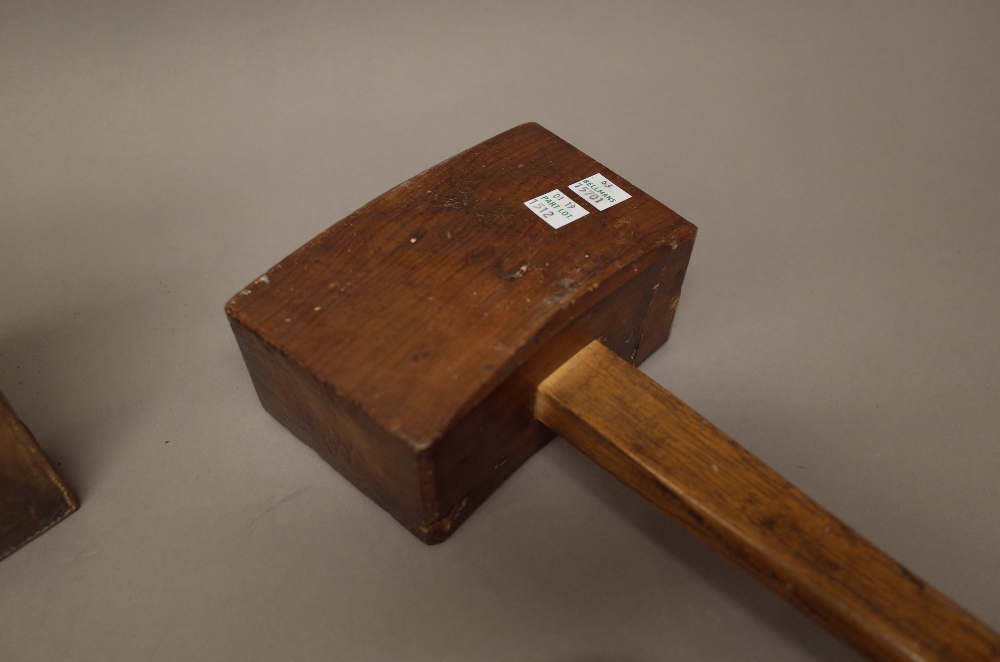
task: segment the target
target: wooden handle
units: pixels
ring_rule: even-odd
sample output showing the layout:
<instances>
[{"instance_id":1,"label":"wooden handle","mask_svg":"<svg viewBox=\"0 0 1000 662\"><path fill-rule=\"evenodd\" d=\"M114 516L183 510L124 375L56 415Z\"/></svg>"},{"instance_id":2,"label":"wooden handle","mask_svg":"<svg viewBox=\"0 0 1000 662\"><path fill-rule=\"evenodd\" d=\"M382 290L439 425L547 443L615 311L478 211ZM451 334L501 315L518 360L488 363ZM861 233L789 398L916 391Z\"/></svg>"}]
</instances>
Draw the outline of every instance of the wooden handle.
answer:
<instances>
[{"instance_id":1,"label":"wooden handle","mask_svg":"<svg viewBox=\"0 0 1000 662\"><path fill-rule=\"evenodd\" d=\"M666 390L599 343L593 341L539 384L536 402L536 417L681 525L843 641L876 660L993 660L1000 660L1000 637L852 530Z\"/></svg>"}]
</instances>

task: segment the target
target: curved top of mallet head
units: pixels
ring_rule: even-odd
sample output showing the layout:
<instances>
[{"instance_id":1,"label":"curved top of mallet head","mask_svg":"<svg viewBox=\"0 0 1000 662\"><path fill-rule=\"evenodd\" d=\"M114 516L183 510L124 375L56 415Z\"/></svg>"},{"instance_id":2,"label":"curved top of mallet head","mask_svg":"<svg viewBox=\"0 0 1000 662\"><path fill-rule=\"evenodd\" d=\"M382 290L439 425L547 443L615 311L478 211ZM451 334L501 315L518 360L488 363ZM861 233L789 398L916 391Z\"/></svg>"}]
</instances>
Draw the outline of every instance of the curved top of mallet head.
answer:
<instances>
[{"instance_id":1,"label":"curved top of mallet head","mask_svg":"<svg viewBox=\"0 0 1000 662\"><path fill-rule=\"evenodd\" d=\"M376 198L298 249L230 300L227 313L366 413L375 424L420 450L436 441L546 341L624 283L695 234L694 226L611 170L537 124L522 124L436 165ZM527 204L555 190L564 196L561 210L542 199L566 224L556 229ZM579 183L597 174L628 195L608 203L608 188L592 182L593 202Z\"/></svg>"}]
</instances>

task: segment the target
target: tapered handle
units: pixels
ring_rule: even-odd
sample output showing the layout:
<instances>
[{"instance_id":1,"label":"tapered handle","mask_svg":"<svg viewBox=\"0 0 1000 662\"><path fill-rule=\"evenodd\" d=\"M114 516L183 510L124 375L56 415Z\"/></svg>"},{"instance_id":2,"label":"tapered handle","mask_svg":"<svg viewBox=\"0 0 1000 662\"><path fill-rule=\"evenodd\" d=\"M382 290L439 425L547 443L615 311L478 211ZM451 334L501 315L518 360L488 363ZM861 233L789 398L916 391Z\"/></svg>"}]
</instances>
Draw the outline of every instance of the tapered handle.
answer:
<instances>
[{"instance_id":1,"label":"tapered handle","mask_svg":"<svg viewBox=\"0 0 1000 662\"><path fill-rule=\"evenodd\" d=\"M539 384L535 416L651 503L840 639L876 660L930 660L1000 661L1000 638L952 602L860 536L666 390L599 343L593 341Z\"/></svg>"}]
</instances>

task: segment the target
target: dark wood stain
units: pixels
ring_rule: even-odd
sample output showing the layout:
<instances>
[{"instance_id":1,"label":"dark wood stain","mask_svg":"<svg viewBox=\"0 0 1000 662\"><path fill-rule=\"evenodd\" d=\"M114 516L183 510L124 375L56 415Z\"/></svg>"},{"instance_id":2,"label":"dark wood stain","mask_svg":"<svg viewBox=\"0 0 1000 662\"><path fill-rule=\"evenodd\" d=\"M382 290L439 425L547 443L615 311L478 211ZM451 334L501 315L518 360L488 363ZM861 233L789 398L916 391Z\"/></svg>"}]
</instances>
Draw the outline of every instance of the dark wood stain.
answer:
<instances>
[{"instance_id":1,"label":"dark wood stain","mask_svg":"<svg viewBox=\"0 0 1000 662\"><path fill-rule=\"evenodd\" d=\"M0 559L4 558L45 532L77 509L79 503L55 471L28 429L17 417L4 396L0 393Z\"/></svg>"},{"instance_id":2,"label":"dark wood stain","mask_svg":"<svg viewBox=\"0 0 1000 662\"><path fill-rule=\"evenodd\" d=\"M534 389L544 374L592 339L601 338L624 358L641 361L666 340L696 228L620 176L536 124L525 124L478 145L397 186L317 236L230 300L226 310L261 402L268 411L422 540L435 543L447 537L496 487L553 435L532 417ZM555 231L522 204L557 187L568 193L569 185L599 171L634 196L602 212L589 207L589 214Z\"/></svg>"}]
</instances>

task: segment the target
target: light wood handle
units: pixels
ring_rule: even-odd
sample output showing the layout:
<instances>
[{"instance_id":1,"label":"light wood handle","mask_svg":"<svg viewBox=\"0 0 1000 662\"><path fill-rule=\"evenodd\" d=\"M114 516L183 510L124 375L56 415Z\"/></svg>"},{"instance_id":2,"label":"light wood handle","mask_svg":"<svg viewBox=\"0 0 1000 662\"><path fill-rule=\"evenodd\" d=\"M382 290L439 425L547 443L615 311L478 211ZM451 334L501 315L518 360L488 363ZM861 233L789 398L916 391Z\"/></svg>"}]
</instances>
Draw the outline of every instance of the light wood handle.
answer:
<instances>
[{"instance_id":1,"label":"light wood handle","mask_svg":"<svg viewBox=\"0 0 1000 662\"><path fill-rule=\"evenodd\" d=\"M667 515L843 641L876 660L909 661L925 660L1000 661L1000 637L837 519L665 389L597 342L591 343L539 384L535 416Z\"/></svg>"}]
</instances>

